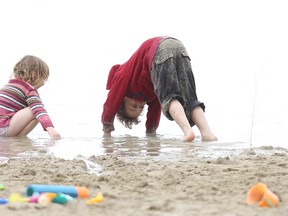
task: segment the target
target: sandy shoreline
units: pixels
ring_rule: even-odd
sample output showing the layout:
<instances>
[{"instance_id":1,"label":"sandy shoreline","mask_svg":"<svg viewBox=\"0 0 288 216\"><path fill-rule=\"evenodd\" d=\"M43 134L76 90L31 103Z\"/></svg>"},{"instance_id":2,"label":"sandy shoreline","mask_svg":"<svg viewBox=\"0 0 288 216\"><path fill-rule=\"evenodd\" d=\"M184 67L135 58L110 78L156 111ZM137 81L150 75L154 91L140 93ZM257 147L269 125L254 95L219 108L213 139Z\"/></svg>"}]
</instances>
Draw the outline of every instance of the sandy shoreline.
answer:
<instances>
[{"instance_id":1,"label":"sandy shoreline","mask_svg":"<svg viewBox=\"0 0 288 216\"><path fill-rule=\"evenodd\" d=\"M0 197L7 197L13 193L24 194L26 186L30 184L52 184L85 186L89 189L91 197L100 192L104 195L104 202L87 206L84 199L76 199L75 202L64 205L52 203L45 207L38 204L22 203L13 203L0 206L1 215L75 215L155 215L230 215L286 215L288 211L287 199L288 195L288 183L287 178L288 172L287 149L280 152L265 155L255 154L248 151L239 156L214 159L201 159L193 157L177 158L173 160L160 160L155 157L138 157L94 156L89 158L90 161L102 167L100 175L87 173L87 164L80 159L66 160L48 156L34 157L23 159L11 159L6 163L0 163L0 183L5 186L5 190L0 191ZM250 186L259 181L264 182L276 193L282 198L278 208L260 208L256 206L248 206L245 202L246 194Z\"/></svg>"}]
</instances>

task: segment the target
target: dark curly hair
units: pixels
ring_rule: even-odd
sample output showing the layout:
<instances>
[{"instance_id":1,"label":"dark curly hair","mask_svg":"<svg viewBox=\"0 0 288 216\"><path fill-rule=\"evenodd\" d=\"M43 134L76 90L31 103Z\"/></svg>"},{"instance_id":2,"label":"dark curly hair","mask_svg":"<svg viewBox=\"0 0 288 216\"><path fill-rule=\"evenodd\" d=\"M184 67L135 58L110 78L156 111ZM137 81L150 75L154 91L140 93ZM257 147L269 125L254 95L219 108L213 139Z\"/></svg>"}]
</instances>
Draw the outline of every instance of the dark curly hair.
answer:
<instances>
[{"instance_id":1,"label":"dark curly hair","mask_svg":"<svg viewBox=\"0 0 288 216\"><path fill-rule=\"evenodd\" d=\"M139 118L138 117L136 118L132 118L128 116L125 110L125 108L124 101L123 101L116 115L118 120L127 128L132 129L132 125L134 124L136 125L140 123L141 122Z\"/></svg>"}]
</instances>

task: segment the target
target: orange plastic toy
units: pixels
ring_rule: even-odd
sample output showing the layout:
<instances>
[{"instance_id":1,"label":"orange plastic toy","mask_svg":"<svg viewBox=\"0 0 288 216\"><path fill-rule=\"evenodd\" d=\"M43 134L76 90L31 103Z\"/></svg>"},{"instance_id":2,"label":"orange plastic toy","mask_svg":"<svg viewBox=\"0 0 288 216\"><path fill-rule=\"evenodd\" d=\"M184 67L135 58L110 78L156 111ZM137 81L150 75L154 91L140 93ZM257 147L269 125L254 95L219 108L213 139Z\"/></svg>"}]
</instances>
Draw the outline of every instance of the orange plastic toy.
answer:
<instances>
[{"instance_id":1,"label":"orange plastic toy","mask_svg":"<svg viewBox=\"0 0 288 216\"><path fill-rule=\"evenodd\" d=\"M274 193L263 183L259 182L251 187L247 194L246 203L249 205L258 204L258 206L263 207L278 207L279 201L279 197Z\"/></svg>"}]
</instances>

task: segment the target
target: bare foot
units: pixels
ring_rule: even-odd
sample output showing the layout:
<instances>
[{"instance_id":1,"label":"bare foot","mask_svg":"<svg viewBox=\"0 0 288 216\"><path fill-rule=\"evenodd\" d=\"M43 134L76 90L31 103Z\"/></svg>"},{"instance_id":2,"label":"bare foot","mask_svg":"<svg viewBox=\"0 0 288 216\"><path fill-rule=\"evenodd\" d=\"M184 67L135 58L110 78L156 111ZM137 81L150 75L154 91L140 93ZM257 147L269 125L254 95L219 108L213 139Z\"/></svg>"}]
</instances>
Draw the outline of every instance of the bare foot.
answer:
<instances>
[{"instance_id":1,"label":"bare foot","mask_svg":"<svg viewBox=\"0 0 288 216\"><path fill-rule=\"evenodd\" d=\"M192 131L187 134L185 135L184 136L182 140L185 142L192 142L195 138L195 133Z\"/></svg>"},{"instance_id":2,"label":"bare foot","mask_svg":"<svg viewBox=\"0 0 288 216\"><path fill-rule=\"evenodd\" d=\"M215 135L211 133L212 134L202 135L202 141L217 141L218 140L216 136Z\"/></svg>"}]
</instances>

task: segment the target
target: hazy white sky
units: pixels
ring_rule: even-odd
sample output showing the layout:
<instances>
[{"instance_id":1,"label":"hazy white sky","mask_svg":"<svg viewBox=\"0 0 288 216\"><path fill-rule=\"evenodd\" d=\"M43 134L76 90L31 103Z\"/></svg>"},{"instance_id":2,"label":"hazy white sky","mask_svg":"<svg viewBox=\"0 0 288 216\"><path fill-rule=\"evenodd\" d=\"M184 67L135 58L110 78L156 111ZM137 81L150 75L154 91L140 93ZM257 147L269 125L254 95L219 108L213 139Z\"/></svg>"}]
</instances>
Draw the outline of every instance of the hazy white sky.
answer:
<instances>
[{"instance_id":1,"label":"hazy white sky","mask_svg":"<svg viewBox=\"0 0 288 216\"><path fill-rule=\"evenodd\" d=\"M107 0L103 1L87 0L11 0L0 2L1 35L0 40L0 85L6 83L15 63L26 54L36 55L46 61L50 67L51 75L46 86L40 89L44 102L54 104L89 103L102 105L106 95L105 86L107 75L112 65L126 61L145 39L160 35L168 35L181 39L192 59L192 65L196 79L199 99L204 101L207 107L214 110L240 112L250 112L253 104L256 79L257 83L257 104L268 112L273 112L278 105L277 112L286 111L288 107L286 99L287 86L286 81L288 49L287 34L288 8L285 0L240 0L199 1L193 0L147 0L143 1L129 0Z\"/></svg>"}]
</instances>

